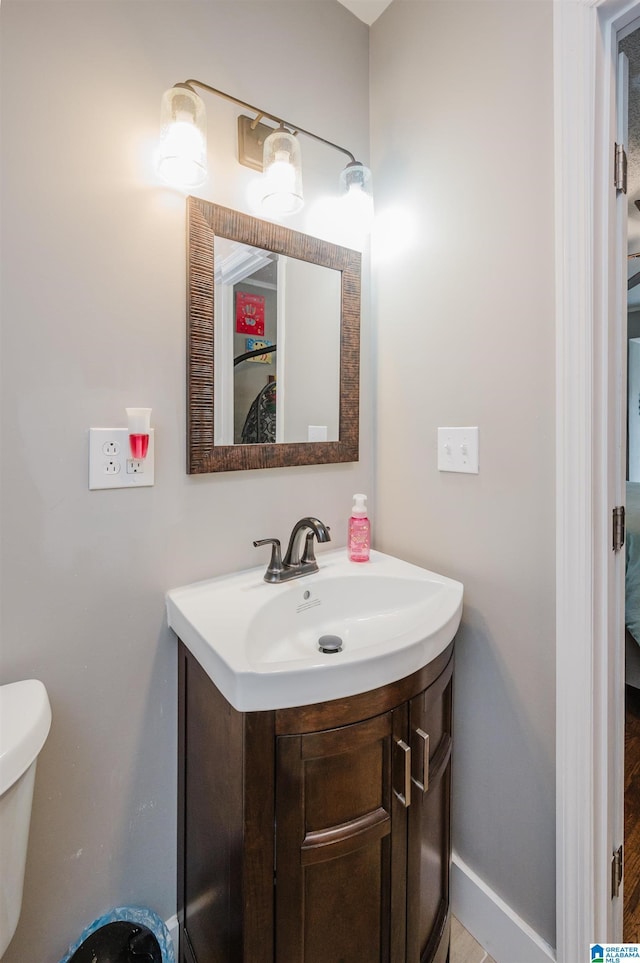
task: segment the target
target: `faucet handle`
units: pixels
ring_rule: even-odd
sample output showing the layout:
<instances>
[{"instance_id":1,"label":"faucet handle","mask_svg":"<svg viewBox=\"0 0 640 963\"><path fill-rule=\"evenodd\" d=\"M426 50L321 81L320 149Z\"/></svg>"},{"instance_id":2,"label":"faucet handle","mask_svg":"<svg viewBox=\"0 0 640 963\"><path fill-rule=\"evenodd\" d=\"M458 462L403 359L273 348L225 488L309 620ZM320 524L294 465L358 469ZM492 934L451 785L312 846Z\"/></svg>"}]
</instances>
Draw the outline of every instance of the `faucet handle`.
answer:
<instances>
[{"instance_id":1,"label":"faucet handle","mask_svg":"<svg viewBox=\"0 0 640 963\"><path fill-rule=\"evenodd\" d=\"M259 547L264 545L271 544L272 548L271 558L266 570L264 577L264 581L271 582L280 581L280 576L283 570L283 566L281 556L281 544L279 539L275 538L266 538L253 541L254 547Z\"/></svg>"}]
</instances>

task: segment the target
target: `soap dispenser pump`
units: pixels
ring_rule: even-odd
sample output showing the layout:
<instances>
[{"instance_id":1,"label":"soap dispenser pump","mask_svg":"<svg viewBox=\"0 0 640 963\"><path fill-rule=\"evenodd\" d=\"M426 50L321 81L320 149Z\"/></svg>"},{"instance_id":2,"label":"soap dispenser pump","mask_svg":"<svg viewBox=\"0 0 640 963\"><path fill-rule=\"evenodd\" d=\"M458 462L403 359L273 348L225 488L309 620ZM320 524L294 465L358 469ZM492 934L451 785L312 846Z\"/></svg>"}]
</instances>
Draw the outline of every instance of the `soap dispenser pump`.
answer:
<instances>
[{"instance_id":1,"label":"soap dispenser pump","mask_svg":"<svg viewBox=\"0 0 640 963\"><path fill-rule=\"evenodd\" d=\"M354 562L365 562L369 560L370 550L370 521L367 515L366 501L368 496L356 493L353 497L353 507L349 521L348 542L348 549L349 559Z\"/></svg>"}]
</instances>

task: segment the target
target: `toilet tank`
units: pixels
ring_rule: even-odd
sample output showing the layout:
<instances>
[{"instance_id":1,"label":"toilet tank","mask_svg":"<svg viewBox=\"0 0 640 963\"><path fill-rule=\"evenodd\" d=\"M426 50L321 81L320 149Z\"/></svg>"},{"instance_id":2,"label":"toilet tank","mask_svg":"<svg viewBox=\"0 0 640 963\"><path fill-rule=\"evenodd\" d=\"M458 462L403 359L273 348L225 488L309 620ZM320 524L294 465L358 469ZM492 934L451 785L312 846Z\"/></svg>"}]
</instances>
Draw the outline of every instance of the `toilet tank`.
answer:
<instances>
[{"instance_id":1,"label":"toilet tank","mask_svg":"<svg viewBox=\"0 0 640 963\"><path fill-rule=\"evenodd\" d=\"M37 757L47 737L51 722L51 710L45 686L39 680L27 680L0 686L0 958L2 957L16 929L21 907L32 799Z\"/></svg>"}]
</instances>

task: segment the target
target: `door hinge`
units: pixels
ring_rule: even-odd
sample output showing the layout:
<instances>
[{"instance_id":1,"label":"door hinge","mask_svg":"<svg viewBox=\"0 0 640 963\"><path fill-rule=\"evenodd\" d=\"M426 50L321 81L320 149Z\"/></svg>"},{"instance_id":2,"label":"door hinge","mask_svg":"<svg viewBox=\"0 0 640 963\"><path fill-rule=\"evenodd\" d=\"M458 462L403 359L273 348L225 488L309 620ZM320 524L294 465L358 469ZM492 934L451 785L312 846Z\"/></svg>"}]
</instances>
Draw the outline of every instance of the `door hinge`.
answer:
<instances>
[{"instance_id":1,"label":"door hinge","mask_svg":"<svg viewBox=\"0 0 640 963\"><path fill-rule=\"evenodd\" d=\"M613 551L620 551L624 545L625 539L625 506L618 506L613 509Z\"/></svg>"},{"instance_id":2,"label":"door hinge","mask_svg":"<svg viewBox=\"0 0 640 963\"><path fill-rule=\"evenodd\" d=\"M627 156L624 145L616 143L614 157L614 185L616 190L625 194L627 193Z\"/></svg>"},{"instance_id":3,"label":"door hinge","mask_svg":"<svg viewBox=\"0 0 640 963\"><path fill-rule=\"evenodd\" d=\"M611 865L611 875L612 885L611 890L612 894L612 898L618 897L623 876L623 844L613 853Z\"/></svg>"}]
</instances>

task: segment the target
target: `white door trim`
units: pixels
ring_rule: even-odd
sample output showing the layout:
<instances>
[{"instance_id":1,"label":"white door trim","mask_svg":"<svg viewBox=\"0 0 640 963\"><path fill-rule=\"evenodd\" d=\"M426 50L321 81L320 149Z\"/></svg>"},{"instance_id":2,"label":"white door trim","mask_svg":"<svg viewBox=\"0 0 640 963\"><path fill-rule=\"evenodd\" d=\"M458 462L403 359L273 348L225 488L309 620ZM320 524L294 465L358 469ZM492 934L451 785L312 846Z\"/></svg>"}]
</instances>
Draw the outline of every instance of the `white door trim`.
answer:
<instances>
[{"instance_id":1,"label":"white door trim","mask_svg":"<svg viewBox=\"0 0 640 963\"><path fill-rule=\"evenodd\" d=\"M592 557L592 493L593 401L592 366L593 344L593 294L591 282L593 239L593 140L595 57L595 9L585 3L554 3L555 190L556 194L556 513L556 836L556 942L558 963L576 963L594 937L594 895L596 848L593 830L593 802L597 763L593 742L595 708L593 666Z\"/></svg>"},{"instance_id":2,"label":"white door trim","mask_svg":"<svg viewBox=\"0 0 640 963\"><path fill-rule=\"evenodd\" d=\"M556 220L556 459L557 544L556 551L557 791L557 963L573 963L584 958L590 942L621 939L620 915L612 905L609 890L612 825L614 821L608 785L612 775L612 724L618 659L607 643L609 626L607 566L603 562L609 547L612 494L604 466L611 441L607 419L609 380L607 323L615 287L615 259L610 256L612 213L610 132L613 123L612 108L615 39L618 31L640 14L640 3L616 0L560 0L554 4L554 77Z\"/></svg>"}]
</instances>

